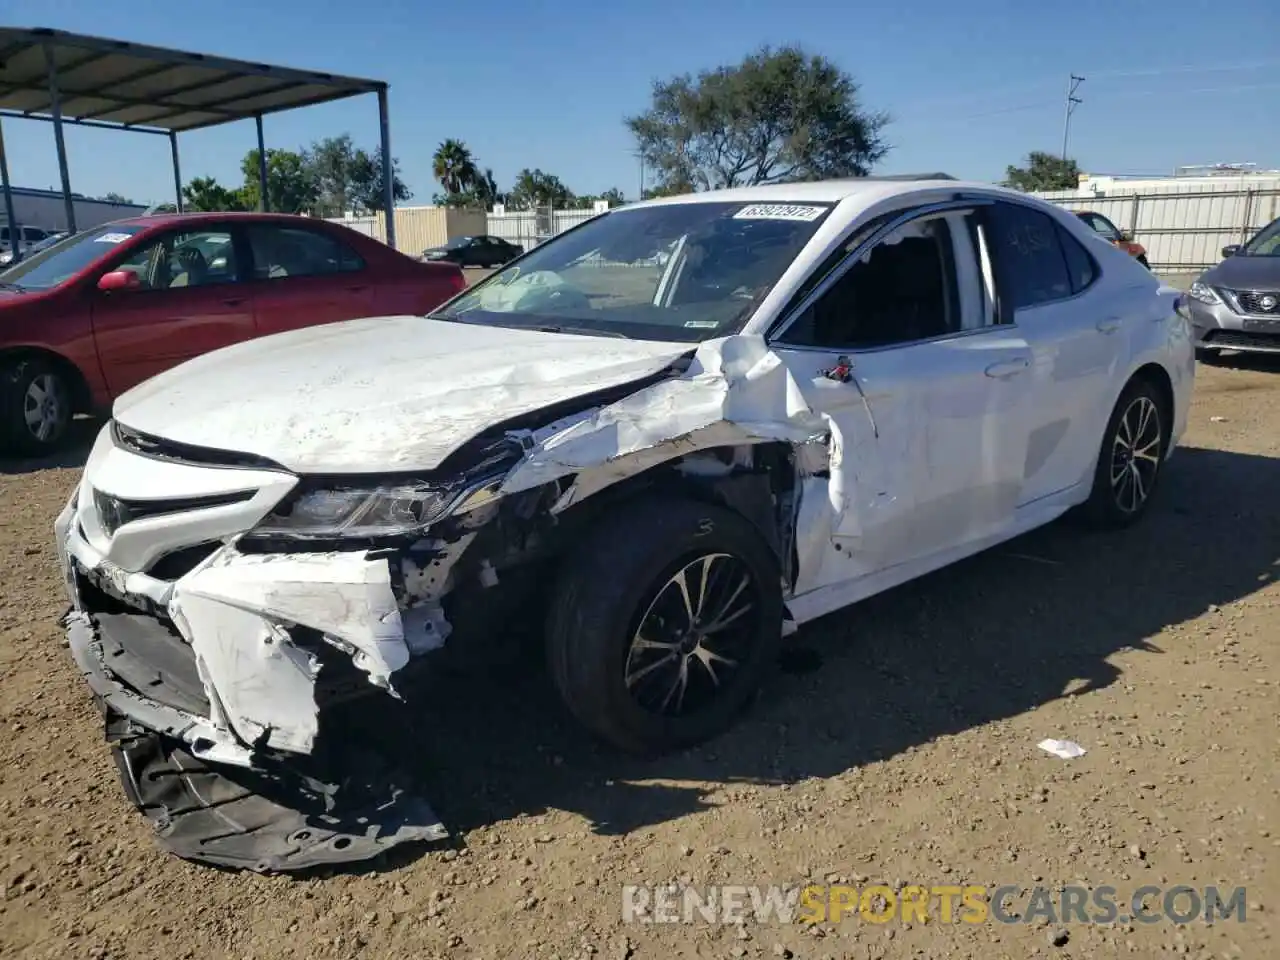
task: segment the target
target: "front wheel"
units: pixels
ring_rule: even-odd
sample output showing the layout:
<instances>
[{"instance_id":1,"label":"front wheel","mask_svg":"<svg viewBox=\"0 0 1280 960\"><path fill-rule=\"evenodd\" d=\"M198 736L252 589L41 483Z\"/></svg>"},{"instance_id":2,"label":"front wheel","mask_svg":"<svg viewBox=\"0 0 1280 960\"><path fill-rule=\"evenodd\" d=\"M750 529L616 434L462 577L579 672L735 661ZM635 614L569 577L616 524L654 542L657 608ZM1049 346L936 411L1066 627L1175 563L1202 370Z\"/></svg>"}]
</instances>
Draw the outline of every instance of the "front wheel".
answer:
<instances>
[{"instance_id":1,"label":"front wheel","mask_svg":"<svg viewBox=\"0 0 1280 960\"><path fill-rule=\"evenodd\" d=\"M656 754L696 744L725 730L750 701L776 657L782 629L783 604L779 561L750 522L722 507L690 500L653 498L632 503L605 519L566 561L550 613L546 643L551 675L570 712L597 737L629 753Z\"/></svg>"},{"instance_id":2,"label":"front wheel","mask_svg":"<svg viewBox=\"0 0 1280 960\"><path fill-rule=\"evenodd\" d=\"M71 390L63 373L39 356L0 363L0 449L28 455L43 455L56 451L65 439L72 419L73 409Z\"/></svg>"},{"instance_id":3,"label":"front wheel","mask_svg":"<svg viewBox=\"0 0 1280 960\"><path fill-rule=\"evenodd\" d=\"M1135 380L1128 385L1117 403L1104 433L1090 498L1084 505L1085 516L1097 527L1122 528L1137 522L1147 510L1160 476L1171 425L1165 422L1168 415L1161 396L1151 383L1145 380Z\"/></svg>"}]
</instances>

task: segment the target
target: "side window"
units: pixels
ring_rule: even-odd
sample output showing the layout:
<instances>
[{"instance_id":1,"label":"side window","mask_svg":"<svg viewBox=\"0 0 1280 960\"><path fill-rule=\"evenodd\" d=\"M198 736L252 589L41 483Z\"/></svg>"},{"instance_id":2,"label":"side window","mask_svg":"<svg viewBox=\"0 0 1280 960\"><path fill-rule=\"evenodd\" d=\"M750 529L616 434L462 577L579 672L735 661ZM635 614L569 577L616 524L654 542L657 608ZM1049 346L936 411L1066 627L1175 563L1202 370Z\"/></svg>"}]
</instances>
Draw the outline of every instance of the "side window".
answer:
<instances>
[{"instance_id":1,"label":"side window","mask_svg":"<svg viewBox=\"0 0 1280 960\"><path fill-rule=\"evenodd\" d=\"M1097 277L1098 269L1093 259L1081 244L1063 228L1059 227L1059 238L1065 258L1073 293L1079 293L1091 285Z\"/></svg>"},{"instance_id":2,"label":"side window","mask_svg":"<svg viewBox=\"0 0 1280 960\"><path fill-rule=\"evenodd\" d=\"M998 284L1005 305L1014 311L1030 308L1073 296L1073 287L1059 237L1060 232L1052 218L1047 214L1017 203L997 202L989 207L986 214L990 232L989 240Z\"/></svg>"},{"instance_id":3,"label":"side window","mask_svg":"<svg viewBox=\"0 0 1280 960\"><path fill-rule=\"evenodd\" d=\"M366 266L358 254L326 233L304 228L258 225L248 227L248 239L253 258L253 275L255 279L278 279L303 276L322 276L359 271Z\"/></svg>"},{"instance_id":4,"label":"side window","mask_svg":"<svg viewBox=\"0 0 1280 960\"><path fill-rule=\"evenodd\" d=\"M41 229L33 227L23 227L22 229L25 240L29 242L38 242L44 240L47 236L46 232Z\"/></svg>"},{"instance_id":5,"label":"side window","mask_svg":"<svg viewBox=\"0 0 1280 960\"><path fill-rule=\"evenodd\" d=\"M947 219L936 217L913 221L897 229L858 260L784 332L780 340L789 344L838 348L874 348L926 339L960 331L962 324L954 242Z\"/></svg>"},{"instance_id":6,"label":"side window","mask_svg":"<svg viewBox=\"0 0 1280 960\"><path fill-rule=\"evenodd\" d=\"M167 233L156 240L128 253L123 260L111 268L116 271L131 271L138 276L140 289L159 290L212 285L237 282L238 266L231 234L226 230L210 230Z\"/></svg>"}]
</instances>

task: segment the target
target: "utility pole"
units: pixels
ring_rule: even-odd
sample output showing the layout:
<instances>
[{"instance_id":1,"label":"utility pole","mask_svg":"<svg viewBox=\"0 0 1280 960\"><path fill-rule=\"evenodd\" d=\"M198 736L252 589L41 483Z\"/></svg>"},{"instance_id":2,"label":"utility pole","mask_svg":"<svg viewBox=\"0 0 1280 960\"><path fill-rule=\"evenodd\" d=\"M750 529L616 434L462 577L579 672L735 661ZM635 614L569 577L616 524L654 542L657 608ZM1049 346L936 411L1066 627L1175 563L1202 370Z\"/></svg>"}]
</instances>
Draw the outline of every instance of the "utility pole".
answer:
<instances>
[{"instance_id":1,"label":"utility pole","mask_svg":"<svg viewBox=\"0 0 1280 960\"><path fill-rule=\"evenodd\" d=\"M1082 103L1082 99L1075 96L1076 91L1085 78L1074 74L1070 74L1066 97L1062 150L1062 160L1066 162L1068 154L1068 142L1071 117L1076 106Z\"/></svg>"},{"instance_id":2,"label":"utility pole","mask_svg":"<svg viewBox=\"0 0 1280 960\"><path fill-rule=\"evenodd\" d=\"M638 151L633 154L638 160L639 164L639 193L636 199L640 200L644 199L645 182L645 156L643 151Z\"/></svg>"}]
</instances>

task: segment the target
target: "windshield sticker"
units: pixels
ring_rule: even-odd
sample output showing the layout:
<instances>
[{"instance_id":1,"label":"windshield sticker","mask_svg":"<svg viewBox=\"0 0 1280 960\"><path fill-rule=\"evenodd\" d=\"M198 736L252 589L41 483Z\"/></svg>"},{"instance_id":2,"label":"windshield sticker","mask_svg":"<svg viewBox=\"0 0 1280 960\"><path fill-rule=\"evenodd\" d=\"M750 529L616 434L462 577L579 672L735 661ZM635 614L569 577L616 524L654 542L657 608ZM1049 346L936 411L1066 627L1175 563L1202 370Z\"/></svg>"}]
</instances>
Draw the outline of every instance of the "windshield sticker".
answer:
<instances>
[{"instance_id":1,"label":"windshield sticker","mask_svg":"<svg viewBox=\"0 0 1280 960\"><path fill-rule=\"evenodd\" d=\"M106 243L117 244L130 239L130 234L122 233L107 233L95 239L95 243Z\"/></svg>"},{"instance_id":2,"label":"windshield sticker","mask_svg":"<svg viewBox=\"0 0 1280 960\"><path fill-rule=\"evenodd\" d=\"M745 207L733 215L733 219L775 220L809 222L816 220L826 212L825 207L783 203L785 204L753 204Z\"/></svg>"},{"instance_id":3,"label":"windshield sticker","mask_svg":"<svg viewBox=\"0 0 1280 960\"><path fill-rule=\"evenodd\" d=\"M711 320L689 320L682 325L686 328L691 328L704 329L715 328L719 325L717 321Z\"/></svg>"}]
</instances>

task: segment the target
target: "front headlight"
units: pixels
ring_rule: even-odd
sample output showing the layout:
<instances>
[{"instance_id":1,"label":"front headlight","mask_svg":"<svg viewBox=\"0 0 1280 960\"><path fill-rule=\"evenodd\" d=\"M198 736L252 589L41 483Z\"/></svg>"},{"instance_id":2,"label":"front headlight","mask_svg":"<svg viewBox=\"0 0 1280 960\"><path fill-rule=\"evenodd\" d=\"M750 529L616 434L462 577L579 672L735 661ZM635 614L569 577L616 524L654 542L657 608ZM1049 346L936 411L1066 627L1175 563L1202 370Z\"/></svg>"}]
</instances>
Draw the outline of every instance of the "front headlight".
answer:
<instances>
[{"instance_id":1,"label":"front headlight","mask_svg":"<svg viewBox=\"0 0 1280 960\"><path fill-rule=\"evenodd\" d=\"M445 515L457 497L457 489L418 483L409 483L370 487L312 489L286 501L270 514L250 533L249 537L276 537L306 539L339 539L381 538L408 535L420 531Z\"/></svg>"},{"instance_id":2,"label":"front headlight","mask_svg":"<svg viewBox=\"0 0 1280 960\"><path fill-rule=\"evenodd\" d=\"M1198 301L1208 305L1212 305L1222 303L1221 299L1214 289L1200 281L1194 281L1188 291L1189 296Z\"/></svg>"}]
</instances>

